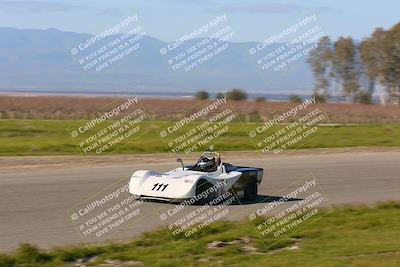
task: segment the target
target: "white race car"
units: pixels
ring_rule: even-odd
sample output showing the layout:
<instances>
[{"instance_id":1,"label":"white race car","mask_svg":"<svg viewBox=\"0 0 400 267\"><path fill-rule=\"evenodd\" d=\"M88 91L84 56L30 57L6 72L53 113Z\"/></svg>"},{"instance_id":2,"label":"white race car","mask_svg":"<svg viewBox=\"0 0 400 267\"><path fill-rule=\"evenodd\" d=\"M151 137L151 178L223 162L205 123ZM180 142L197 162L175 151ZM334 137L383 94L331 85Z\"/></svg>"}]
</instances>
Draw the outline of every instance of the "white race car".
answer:
<instances>
[{"instance_id":1,"label":"white race car","mask_svg":"<svg viewBox=\"0 0 400 267\"><path fill-rule=\"evenodd\" d=\"M181 159L177 159L183 166L164 173L147 170L139 170L132 174L129 184L129 192L139 199L159 200L173 202L179 202L190 199L194 199L199 202L208 201L229 191L233 191L238 198L252 201L256 199L259 185L263 177L263 169L261 168L235 166L231 164L222 162L219 154L215 152L204 152L196 164L188 166L184 165Z\"/></svg>"}]
</instances>

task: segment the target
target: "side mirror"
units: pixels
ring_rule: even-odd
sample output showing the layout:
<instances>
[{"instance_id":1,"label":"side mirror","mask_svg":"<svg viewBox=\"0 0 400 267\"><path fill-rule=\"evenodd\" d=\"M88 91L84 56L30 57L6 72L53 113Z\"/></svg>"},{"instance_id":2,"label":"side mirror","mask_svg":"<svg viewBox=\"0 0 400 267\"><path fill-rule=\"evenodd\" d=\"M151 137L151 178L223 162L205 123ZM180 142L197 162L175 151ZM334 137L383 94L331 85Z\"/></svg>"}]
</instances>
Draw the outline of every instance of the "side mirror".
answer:
<instances>
[{"instance_id":1,"label":"side mirror","mask_svg":"<svg viewBox=\"0 0 400 267\"><path fill-rule=\"evenodd\" d=\"M184 169L184 164L182 159L181 158L177 158L177 162L180 162L182 166L183 171Z\"/></svg>"}]
</instances>

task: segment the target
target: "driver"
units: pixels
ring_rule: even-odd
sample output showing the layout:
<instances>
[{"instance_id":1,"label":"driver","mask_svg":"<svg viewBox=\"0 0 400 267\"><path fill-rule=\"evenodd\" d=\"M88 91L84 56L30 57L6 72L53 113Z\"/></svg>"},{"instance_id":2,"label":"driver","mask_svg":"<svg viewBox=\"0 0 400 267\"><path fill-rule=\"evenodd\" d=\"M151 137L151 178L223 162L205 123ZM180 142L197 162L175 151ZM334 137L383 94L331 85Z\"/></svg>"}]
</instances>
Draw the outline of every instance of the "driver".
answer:
<instances>
[{"instance_id":1,"label":"driver","mask_svg":"<svg viewBox=\"0 0 400 267\"><path fill-rule=\"evenodd\" d=\"M201 171L206 172L211 172L216 171L218 167L218 163L215 157L213 156L202 156L196 164Z\"/></svg>"}]
</instances>

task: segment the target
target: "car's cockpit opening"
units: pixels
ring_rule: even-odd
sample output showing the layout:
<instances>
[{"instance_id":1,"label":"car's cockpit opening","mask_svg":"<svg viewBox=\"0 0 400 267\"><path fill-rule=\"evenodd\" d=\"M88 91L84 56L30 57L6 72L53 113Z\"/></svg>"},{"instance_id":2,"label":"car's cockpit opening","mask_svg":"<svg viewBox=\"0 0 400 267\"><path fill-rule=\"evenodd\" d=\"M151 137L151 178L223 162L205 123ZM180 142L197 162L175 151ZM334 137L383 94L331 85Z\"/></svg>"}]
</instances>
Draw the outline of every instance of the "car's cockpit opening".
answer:
<instances>
[{"instance_id":1,"label":"car's cockpit opening","mask_svg":"<svg viewBox=\"0 0 400 267\"><path fill-rule=\"evenodd\" d=\"M220 155L216 152L204 152L199 159L196 164L191 167L190 170L196 171L207 172L214 172L218 170L218 168L221 164L221 160Z\"/></svg>"}]
</instances>

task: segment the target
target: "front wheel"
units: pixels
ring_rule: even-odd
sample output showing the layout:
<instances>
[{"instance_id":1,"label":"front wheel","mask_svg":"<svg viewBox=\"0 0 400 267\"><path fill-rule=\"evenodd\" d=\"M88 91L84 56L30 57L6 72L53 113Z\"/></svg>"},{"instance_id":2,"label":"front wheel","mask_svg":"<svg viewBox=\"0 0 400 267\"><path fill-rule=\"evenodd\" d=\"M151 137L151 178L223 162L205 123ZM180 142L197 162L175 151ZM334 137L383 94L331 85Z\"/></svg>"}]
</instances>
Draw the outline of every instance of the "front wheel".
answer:
<instances>
[{"instance_id":1,"label":"front wheel","mask_svg":"<svg viewBox=\"0 0 400 267\"><path fill-rule=\"evenodd\" d=\"M244 193L244 200L251 201L252 201L256 200L258 193L258 184L256 179L254 178L250 178L246 186Z\"/></svg>"},{"instance_id":2,"label":"front wheel","mask_svg":"<svg viewBox=\"0 0 400 267\"><path fill-rule=\"evenodd\" d=\"M209 189L214 186L213 185L213 184L204 179L201 179L197 184L195 193L198 198L197 203L198 204L202 205L206 204L216 197L215 194L215 192L211 193L210 193Z\"/></svg>"}]
</instances>

